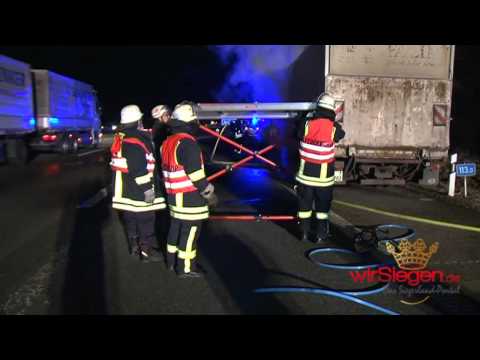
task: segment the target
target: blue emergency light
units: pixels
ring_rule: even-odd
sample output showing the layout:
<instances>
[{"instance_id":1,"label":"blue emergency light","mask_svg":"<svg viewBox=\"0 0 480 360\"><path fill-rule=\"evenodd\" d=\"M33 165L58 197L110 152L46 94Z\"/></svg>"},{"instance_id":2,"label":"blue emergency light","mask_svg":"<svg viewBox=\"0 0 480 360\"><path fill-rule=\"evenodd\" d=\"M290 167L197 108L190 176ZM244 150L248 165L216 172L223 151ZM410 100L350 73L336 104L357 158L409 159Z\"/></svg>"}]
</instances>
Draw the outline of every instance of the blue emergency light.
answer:
<instances>
[{"instance_id":1,"label":"blue emergency light","mask_svg":"<svg viewBox=\"0 0 480 360\"><path fill-rule=\"evenodd\" d=\"M50 117L49 120L49 124L52 125L58 125L59 123L59 119L54 117Z\"/></svg>"},{"instance_id":2,"label":"blue emergency light","mask_svg":"<svg viewBox=\"0 0 480 360\"><path fill-rule=\"evenodd\" d=\"M255 114L252 118L251 123L253 127L256 127L260 120Z\"/></svg>"}]
</instances>

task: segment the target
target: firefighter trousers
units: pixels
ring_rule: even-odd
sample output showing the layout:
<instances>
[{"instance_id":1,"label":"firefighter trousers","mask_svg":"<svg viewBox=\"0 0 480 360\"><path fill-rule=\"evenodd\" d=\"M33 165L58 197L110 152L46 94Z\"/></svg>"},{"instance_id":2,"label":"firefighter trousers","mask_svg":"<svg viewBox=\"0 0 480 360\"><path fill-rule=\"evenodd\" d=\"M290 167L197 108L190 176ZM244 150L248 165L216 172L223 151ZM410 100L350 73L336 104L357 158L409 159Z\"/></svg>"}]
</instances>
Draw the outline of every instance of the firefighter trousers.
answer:
<instances>
[{"instance_id":1,"label":"firefighter trousers","mask_svg":"<svg viewBox=\"0 0 480 360\"><path fill-rule=\"evenodd\" d=\"M190 221L171 218L171 222L167 240L167 267L175 267L178 273L187 273L196 270L197 242L202 226L202 221Z\"/></svg>"},{"instance_id":2,"label":"firefighter trousers","mask_svg":"<svg viewBox=\"0 0 480 360\"><path fill-rule=\"evenodd\" d=\"M333 197L333 186L323 187L317 187L309 186L299 183L297 188L298 202L298 217L300 221L300 225L303 232L306 233L310 232L313 212L315 212L315 216L318 221L317 226L317 235L324 236L329 233L329 214Z\"/></svg>"},{"instance_id":3,"label":"firefighter trousers","mask_svg":"<svg viewBox=\"0 0 480 360\"><path fill-rule=\"evenodd\" d=\"M126 211L122 211L123 220L129 241L130 246L136 245L132 243L133 239L137 239L138 245L144 248L151 248L155 246L155 211L139 212Z\"/></svg>"}]
</instances>

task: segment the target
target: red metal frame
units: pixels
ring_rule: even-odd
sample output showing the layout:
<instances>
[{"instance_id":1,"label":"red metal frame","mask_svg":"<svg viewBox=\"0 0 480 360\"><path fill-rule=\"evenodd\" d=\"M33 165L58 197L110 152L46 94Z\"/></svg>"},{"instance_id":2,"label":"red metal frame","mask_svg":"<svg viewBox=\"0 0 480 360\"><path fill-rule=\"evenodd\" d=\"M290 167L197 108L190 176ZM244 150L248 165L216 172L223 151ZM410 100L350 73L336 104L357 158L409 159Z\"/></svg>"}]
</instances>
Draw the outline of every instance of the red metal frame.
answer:
<instances>
[{"instance_id":1,"label":"red metal frame","mask_svg":"<svg viewBox=\"0 0 480 360\"><path fill-rule=\"evenodd\" d=\"M275 168L278 167L276 163L262 156L264 154L275 148L275 145L270 145L263 149L257 152L253 151L230 139L212 130L205 126L200 125L200 129L209 134L249 154L249 156L237 162L232 165L209 176L207 181L212 181L243 165L256 158ZM213 215L208 218L211 220L244 221L290 221L297 220L297 217L289 215Z\"/></svg>"}]
</instances>

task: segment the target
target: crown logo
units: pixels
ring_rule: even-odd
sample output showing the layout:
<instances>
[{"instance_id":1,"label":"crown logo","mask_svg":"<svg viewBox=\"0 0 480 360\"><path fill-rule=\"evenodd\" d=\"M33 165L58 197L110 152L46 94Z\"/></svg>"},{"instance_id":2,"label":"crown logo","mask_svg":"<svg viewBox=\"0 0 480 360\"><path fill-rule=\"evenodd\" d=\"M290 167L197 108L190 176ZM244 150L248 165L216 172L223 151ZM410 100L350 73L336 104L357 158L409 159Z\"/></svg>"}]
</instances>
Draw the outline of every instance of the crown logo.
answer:
<instances>
[{"instance_id":1,"label":"crown logo","mask_svg":"<svg viewBox=\"0 0 480 360\"><path fill-rule=\"evenodd\" d=\"M401 240L399 244L398 249L390 243L388 241L386 246L389 253L392 254L399 267L404 270L420 270L426 268L427 265L432 255L438 251L439 246L438 242L431 245L429 249L427 249L427 245L423 239L419 239L412 243L407 240Z\"/></svg>"}]
</instances>

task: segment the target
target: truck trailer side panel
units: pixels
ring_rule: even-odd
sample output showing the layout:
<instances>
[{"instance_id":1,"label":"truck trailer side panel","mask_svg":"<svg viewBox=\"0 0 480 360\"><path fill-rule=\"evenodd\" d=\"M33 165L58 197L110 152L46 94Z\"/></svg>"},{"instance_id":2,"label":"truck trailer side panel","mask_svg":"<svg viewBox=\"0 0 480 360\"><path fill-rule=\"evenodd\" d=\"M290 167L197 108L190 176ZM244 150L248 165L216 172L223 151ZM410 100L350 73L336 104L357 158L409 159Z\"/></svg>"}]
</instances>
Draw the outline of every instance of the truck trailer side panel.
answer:
<instances>
[{"instance_id":1,"label":"truck trailer side panel","mask_svg":"<svg viewBox=\"0 0 480 360\"><path fill-rule=\"evenodd\" d=\"M453 74L454 46L450 45L328 45L326 49L325 76L325 90L342 103L341 119L347 135L338 146L337 155L352 164L347 170L349 179L361 179L362 184L399 184L412 179L417 175L419 170L423 167L423 176L421 183L436 185L439 180L440 163L448 157Z\"/></svg>"},{"instance_id":2,"label":"truck trailer side panel","mask_svg":"<svg viewBox=\"0 0 480 360\"><path fill-rule=\"evenodd\" d=\"M77 131L93 129L98 129L100 125L100 120L97 113L95 92L92 86L76 80L45 70L33 70L35 81L37 100L38 130Z\"/></svg>"},{"instance_id":3,"label":"truck trailer side panel","mask_svg":"<svg viewBox=\"0 0 480 360\"><path fill-rule=\"evenodd\" d=\"M30 65L4 56L0 54L0 135L7 135L11 136L27 134L35 131L35 125L32 90L31 86Z\"/></svg>"},{"instance_id":4,"label":"truck trailer side panel","mask_svg":"<svg viewBox=\"0 0 480 360\"><path fill-rule=\"evenodd\" d=\"M447 156L449 145L451 94L452 89L451 82L443 80L365 77L328 76L326 85L329 92L336 98L344 100L344 115L343 126L348 134L340 146L358 149L371 149L370 155L385 157L395 156L394 149L421 149L429 151L433 158L441 158ZM364 157L369 153L364 152Z\"/></svg>"}]
</instances>

